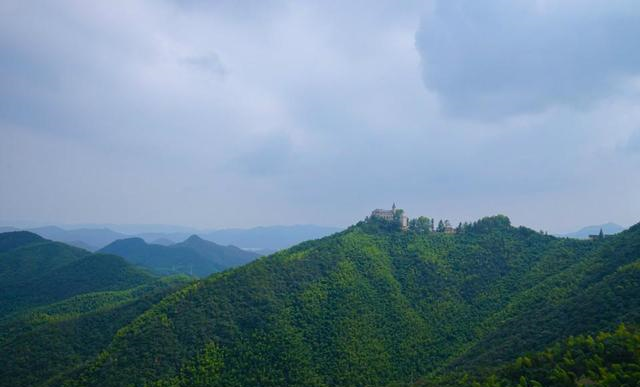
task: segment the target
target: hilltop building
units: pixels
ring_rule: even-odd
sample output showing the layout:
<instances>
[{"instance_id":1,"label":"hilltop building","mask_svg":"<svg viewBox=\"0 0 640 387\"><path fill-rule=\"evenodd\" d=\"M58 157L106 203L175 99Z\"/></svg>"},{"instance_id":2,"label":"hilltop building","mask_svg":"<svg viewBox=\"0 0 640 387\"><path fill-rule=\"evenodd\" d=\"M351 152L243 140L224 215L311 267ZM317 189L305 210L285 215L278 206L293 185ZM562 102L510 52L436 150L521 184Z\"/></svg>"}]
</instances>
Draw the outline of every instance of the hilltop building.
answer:
<instances>
[{"instance_id":1,"label":"hilltop building","mask_svg":"<svg viewBox=\"0 0 640 387\"><path fill-rule=\"evenodd\" d=\"M409 220L408 218L401 209L397 209L394 202L391 210L376 209L372 211L371 217L376 218L383 219L390 222L398 221L402 229L404 230L408 229L409 225Z\"/></svg>"}]
</instances>

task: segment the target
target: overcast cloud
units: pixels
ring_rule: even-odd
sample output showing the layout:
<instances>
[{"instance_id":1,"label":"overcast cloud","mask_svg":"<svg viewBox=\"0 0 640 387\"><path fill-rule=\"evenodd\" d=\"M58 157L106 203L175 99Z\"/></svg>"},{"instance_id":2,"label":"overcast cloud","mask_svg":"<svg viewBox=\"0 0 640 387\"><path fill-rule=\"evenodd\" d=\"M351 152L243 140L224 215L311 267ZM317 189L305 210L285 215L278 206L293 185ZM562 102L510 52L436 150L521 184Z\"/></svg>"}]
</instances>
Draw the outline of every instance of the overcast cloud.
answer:
<instances>
[{"instance_id":1,"label":"overcast cloud","mask_svg":"<svg viewBox=\"0 0 640 387\"><path fill-rule=\"evenodd\" d=\"M417 36L417 46L422 56L425 84L438 93L445 108L452 114L475 118L499 118L505 115L536 112L558 105L582 109L588 109L601 100L623 92L630 78L640 73L640 55L636 38L640 36L640 4L634 0L603 1L599 0L526 1L496 0L485 2L459 0L437 1L434 7L423 19Z\"/></svg>"},{"instance_id":2,"label":"overcast cloud","mask_svg":"<svg viewBox=\"0 0 640 387\"><path fill-rule=\"evenodd\" d=\"M159 223L203 227L222 227L301 223L348 225L366 216L371 209L396 202L412 216L425 215L463 221L497 213L508 214L515 223L557 232L611 220L628 226L640 220L640 53L636 48L640 33L640 6L635 0L519 1L333 2L255 2L135 1L118 2L46 1L39 2L3 1L0 9L0 218L55 223Z\"/></svg>"}]
</instances>

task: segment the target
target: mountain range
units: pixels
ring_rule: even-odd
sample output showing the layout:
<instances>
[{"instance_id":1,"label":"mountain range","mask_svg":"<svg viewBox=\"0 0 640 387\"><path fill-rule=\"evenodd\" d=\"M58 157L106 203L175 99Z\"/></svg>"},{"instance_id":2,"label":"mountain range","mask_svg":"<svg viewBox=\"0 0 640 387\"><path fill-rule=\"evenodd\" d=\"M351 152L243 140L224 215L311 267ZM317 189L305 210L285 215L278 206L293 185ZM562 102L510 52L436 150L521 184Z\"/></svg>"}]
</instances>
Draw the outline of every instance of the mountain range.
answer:
<instances>
[{"instance_id":1,"label":"mountain range","mask_svg":"<svg viewBox=\"0 0 640 387\"><path fill-rule=\"evenodd\" d=\"M153 299L113 325L109 323L120 303L79 301L84 293L49 304L38 304L3 323L17 334L0 335L2 369L0 379L10 386L64 386L69 387L152 386L459 386L475 384L485 386L539 386L594 385L613 377L633 383L640 381L633 371L640 339L633 329L640 321L640 224L613 236L593 241L554 237L522 227L513 227L506 216L493 216L462 226L454 233L431 232L421 227L404 231L392 223L374 218L322 239L309 241L241 266L212 275ZM1 238L2 259L22 260L31 255L16 253L40 242L27 234L14 235L8 243ZM35 277L79 261L78 250L68 246L58 263L37 269ZM0 280L8 290L19 285L9 278L14 266L2 268ZM64 327L55 315L63 310L78 310ZM41 262L57 262L51 251ZM66 276L57 281L75 286ZM101 335L94 341L88 332Z\"/></svg>"},{"instance_id":2,"label":"mountain range","mask_svg":"<svg viewBox=\"0 0 640 387\"><path fill-rule=\"evenodd\" d=\"M132 263L150 269L159 274L172 274L181 273L203 277L216 272L247 263L259 257L258 254L240 249L234 246L222 246L203 239L193 234L185 241L167 246L159 244L149 244L140 238L131 238L118 240L98 251L118 255L123 257Z\"/></svg>"},{"instance_id":3,"label":"mountain range","mask_svg":"<svg viewBox=\"0 0 640 387\"><path fill-rule=\"evenodd\" d=\"M168 295L191 282L191 278L178 276L160 278L128 263L121 257L105 254L96 254L58 242L51 241L29 232L18 231L0 234L0 364L0 386L32 386L69 369L71 365L92 359L110 342L118 330L130 323L142 313Z\"/></svg>"},{"instance_id":4,"label":"mountain range","mask_svg":"<svg viewBox=\"0 0 640 387\"><path fill-rule=\"evenodd\" d=\"M307 240L320 238L341 230L340 228L311 225L271 226L242 229L200 230L175 226L147 225L92 225L88 224L78 228L63 228L56 226L47 226L23 229L37 234L45 238L65 243L91 251L97 251L117 240L138 237L149 243L168 245L183 241L195 233L204 239L223 245L233 245L263 255L271 253ZM14 227L0 227L0 232L18 231L22 229Z\"/></svg>"},{"instance_id":5,"label":"mountain range","mask_svg":"<svg viewBox=\"0 0 640 387\"><path fill-rule=\"evenodd\" d=\"M27 232L12 232L1 234L0 245L0 316L26 308L53 302L85 292L95 291L118 290L139 285L152 279L151 274L126 263L122 257L103 254L93 254L84 250L58 242L49 241L35 234Z\"/></svg>"},{"instance_id":6,"label":"mountain range","mask_svg":"<svg viewBox=\"0 0 640 387\"><path fill-rule=\"evenodd\" d=\"M618 233L624 231L624 227L614 223L610 222L605 224L597 225L593 225L584 227L577 231L571 233L559 235L565 237L583 239L587 239L591 235L598 235L601 229L604 235L613 235Z\"/></svg>"},{"instance_id":7,"label":"mountain range","mask_svg":"<svg viewBox=\"0 0 640 387\"><path fill-rule=\"evenodd\" d=\"M293 225L289 226L267 226L244 229L225 229L208 232L201 235L204 238L220 244L230 244L261 253L272 253L278 250L290 247L296 244L309 240L321 238L337 232L342 231L342 228L313 225Z\"/></svg>"}]
</instances>

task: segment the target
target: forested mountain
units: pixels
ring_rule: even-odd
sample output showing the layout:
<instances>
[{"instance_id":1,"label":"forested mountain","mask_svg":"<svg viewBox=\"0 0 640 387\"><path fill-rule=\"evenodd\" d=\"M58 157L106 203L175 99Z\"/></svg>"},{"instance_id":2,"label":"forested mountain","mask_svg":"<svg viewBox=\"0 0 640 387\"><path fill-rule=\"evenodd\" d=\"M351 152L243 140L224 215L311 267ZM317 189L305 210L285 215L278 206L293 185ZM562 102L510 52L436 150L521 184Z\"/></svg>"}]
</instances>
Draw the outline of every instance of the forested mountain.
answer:
<instances>
[{"instance_id":1,"label":"forested mountain","mask_svg":"<svg viewBox=\"0 0 640 387\"><path fill-rule=\"evenodd\" d=\"M190 249L173 247L146 243L142 238L128 238L115 241L102 249L99 252L115 254L123 257L130 262L150 269L157 273L162 274L184 273L199 276L204 276L224 269L220 266Z\"/></svg>"},{"instance_id":2,"label":"forested mountain","mask_svg":"<svg viewBox=\"0 0 640 387\"><path fill-rule=\"evenodd\" d=\"M208 259L224 269L237 266L243 265L252 261L258 258L258 254L244 250L232 245L224 246L203 239L196 235L192 235L184 241L170 246L172 248L183 248L191 250Z\"/></svg>"},{"instance_id":3,"label":"forested mountain","mask_svg":"<svg viewBox=\"0 0 640 387\"><path fill-rule=\"evenodd\" d=\"M450 374L432 380L416 382L415 387L463 387L467 386L482 387L556 387L579 386L640 386L640 334L635 326L629 329L622 323L614 332L601 332L595 335L571 337L539 352L522 356L509 363L491 371L485 371L482 375L463 373Z\"/></svg>"},{"instance_id":4,"label":"forested mountain","mask_svg":"<svg viewBox=\"0 0 640 387\"><path fill-rule=\"evenodd\" d=\"M142 238L129 238L116 241L105 247L99 252L115 254L123 257L132 263L149 268L157 273L166 274L184 273L201 277L252 261L259 256L254 253L245 251L233 246L221 246L193 235L183 242L168 246L146 243Z\"/></svg>"},{"instance_id":5,"label":"forested mountain","mask_svg":"<svg viewBox=\"0 0 640 387\"><path fill-rule=\"evenodd\" d=\"M0 253L1 253L23 246L34 243L47 241L39 235L30 232L20 231L11 231L9 232L0 233Z\"/></svg>"},{"instance_id":6,"label":"forested mountain","mask_svg":"<svg viewBox=\"0 0 640 387\"><path fill-rule=\"evenodd\" d=\"M40 385L52 377L58 377L98 355L112 340L117 331L169 294L190 282L188 277L167 277L160 279L143 270L133 266L120 257L106 254L95 254L58 242L52 242L32 233L21 231L0 234L0 365L0 386L15 387Z\"/></svg>"},{"instance_id":7,"label":"forested mountain","mask_svg":"<svg viewBox=\"0 0 640 387\"><path fill-rule=\"evenodd\" d=\"M173 226L151 225L86 224L88 225L79 225L75 228L52 226L47 226L22 229L39 235L48 239L65 243L91 251L99 250L118 240L130 238L142 238L148 243L158 244L167 246L184 240L196 233L206 240L223 246L232 245L264 255L305 241L323 237L342 230L338 228L313 225L265 226L243 229L197 230L185 227ZM0 233L20 230L14 227L0 227Z\"/></svg>"},{"instance_id":8,"label":"forested mountain","mask_svg":"<svg viewBox=\"0 0 640 387\"><path fill-rule=\"evenodd\" d=\"M91 362L56 380L66 386L184 386L209 385L232 386L375 386L413 384L463 370L473 374L510 361L527 352L540 350L570 335L587 334L614 328L621 322L633 324L639 321L640 267L640 225L618 235L594 241L555 238L524 228L513 228L505 216L484 219L461 228L456 234L408 231L404 233L391 224L371 219L324 239L307 242L236 269L211 276L167 297L119 332L105 350Z\"/></svg>"},{"instance_id":9,"label":"forested mountain","mask_svg":"<svg viewBox=\"0 0 640 387\"><path fill-rule=\"evenodd\" d=\"M58 242L52 242L30 232L19 231L0 234L0 318L6 315L23 309L58 301L76 295L89 292L126 289L146 283L153 279L152 275L127 263L120 257L103 254L96 254Z\"/></svg>"},{"instance_id":10,"label":"forested mountain","mask_svg":"<svg viewBox=\"0 0 640 387\"><path fill-rule=\"evenodd\" d=\"M45 238L69 244L92 251L97 250L118 239L126 238L127 235L113 231L107 228L89 228L65 229L55 226L45 226L27 229L27 231L35 233Z\"/></svg>"},{"instance_id":11,"label":"forested mountain","mask_svg":"<svg viewBox=\"0 0 640 387\"><path fill-rule=\"evenodd\" d=\"M86 293L52 304L32 309L4 321L0 320L0 365L0 386L29 387L39 385L53 377L52 385L56 385L55 379L98 355L112 340L117 331L131 322L150 307L172 292L187 284L190 280L186 277L165 277L128 290Z\"/></svg>"}]
</instances>

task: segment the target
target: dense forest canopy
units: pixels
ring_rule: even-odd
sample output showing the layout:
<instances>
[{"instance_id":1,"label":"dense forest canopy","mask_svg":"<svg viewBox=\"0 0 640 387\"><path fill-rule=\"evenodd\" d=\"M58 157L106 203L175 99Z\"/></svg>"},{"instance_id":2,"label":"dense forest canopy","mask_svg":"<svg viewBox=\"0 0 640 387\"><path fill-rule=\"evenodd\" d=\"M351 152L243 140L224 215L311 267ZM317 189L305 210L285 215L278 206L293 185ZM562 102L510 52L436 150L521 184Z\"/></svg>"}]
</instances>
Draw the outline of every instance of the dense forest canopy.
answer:
<instances>
[{"instance_id":1,"label":"dense forest canopy","mask_svg":"<svg viewBox=\"0 0 640 387\"><path fill-rule=\"evenodd\" d=\"M184 282L147 292L142 296L131 295L143 288L133 286L125 293L109 292L76 297L68 306L64 302L23 314L9 325L25 341L38 347L17 356L22 362L6 357L3 378L13 385L74 386L336 386L435 385L447 383L454 385L517 385L522 379L531 386L551 380L544 367L562 367L572 381L602 382L586 368L575 369L552 356L551 360L535 353L547 353L568 340L596 340L593 354L611 374L621 374L610 358L602 357L603 346L618 342L613 339L597 342L607 331L632 346L638 344L634 327L640 320L640 225L618 235L590 241L554 237L522 227L513 227L506 216L497 216L458 226L454 232L439 232L429 217L415 220L405 232L394 223L372 218L326 238L303 243L235 269L225 271L184 286ZM83 338L73 334L81 329L61 329L58 314L65 317L69 310L79 311L69 325L89 323L104 334L93 349L76 357L60 356L64 346L37 345L44 340L83 343ZM130 317L113 325L93 322L120 309L132 311ZM530 362L539 371L516 375L509 364ZM6 339L2 344L8 349L20 343ZM28 365L37 363L42 372L32 373ZM632 328L618 328L622 322Z\"/></svg>"}]
</instances>

